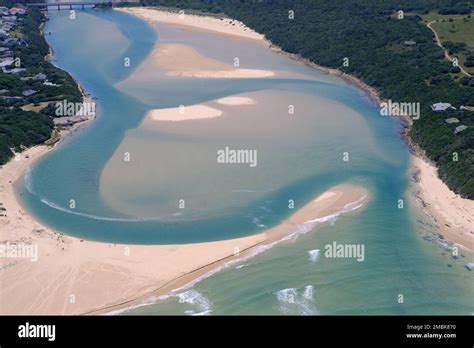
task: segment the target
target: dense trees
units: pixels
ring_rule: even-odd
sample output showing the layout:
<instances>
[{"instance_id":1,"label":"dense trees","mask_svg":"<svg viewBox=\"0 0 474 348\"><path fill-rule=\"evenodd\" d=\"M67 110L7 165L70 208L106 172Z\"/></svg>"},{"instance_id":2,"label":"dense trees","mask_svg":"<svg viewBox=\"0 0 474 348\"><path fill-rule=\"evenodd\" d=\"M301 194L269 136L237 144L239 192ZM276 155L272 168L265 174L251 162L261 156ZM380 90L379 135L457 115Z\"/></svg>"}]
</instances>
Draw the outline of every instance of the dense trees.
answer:
<instances>
[{"instance_id":1,"label":"dense trees","mask_svg":"<svg viewBox=\"0 0 474 348\"><path fill-rule=\"evenodd\" d=\"M419 102L421 106L421 118L415 122L410 132L412 139L424 149L429 157L438 164L440 176L455 191L467 197L474 198L474 112L458 110L461 105L474 105L474 81L468 77L460 79L452 74L460 71L444 58L443 51L435 43L433 34L421 20L419 15L437 9L452 13L469 13L474 6L472 1L440 0L357 0L160 0L142 0L142 4L174 7L215 12L220 11L243 22L250 27L263 34L275 44L290 53L296 53L321 65L342 70L355 76L379 90L382 97L401 102ZM446 114L433 112L430 106L439 101L450 103L459 108L450 113L468 127L464 132L454 135L454 126L445 123ZM465 49L464 45L454 44L449 46L450 50ZM349 58L350 66L342 66L345 57ZM294 19L289 19L289 10L294 11ZM403 10L403 19L398 18L399 10ZM457 153L458 161L453 160Z\"/></svg>"},{"instance_id":2,"label":"dense trees","mask_svg":"<svg viewBox=\"0 0 474 348\"><path fill-rule=\"evenodd\" d=\"M20 75L14 75L6 74L0 71L0 89L6 90L0 99L0 164L7 162L13 155L12 149L19 151L26 147L42 143L49 138L53 129L53 122L50 116L55 116L50 107L45 109L44 113L37 113L24 111L18 107L26 104L65 99L71 102L82 102L82 95L77 85L70 75L43 59L49 52L49 47L40 31L40 25L43 19L40 12L34 9L28 11L27 15L19 24L18 29L22 34L27 45L13 47L13 58L19 58L21 68L26 68L27 72ZM44 85L44 80L32 80L22 81L20 77L33 76L39 73L46 74L48 81L58 86L50 86ZM30 89L35 90L37 94L27 97L22 97L23 91ZM8 97L21 97L16 100Z\"/></svg>"},{"instance_id":3,"label":"dense trees","mask_svg":"<svg viewBox=\"0 0 474 348\"><path fill-rule=\"evenodd\" d=\"M52 119L45 115L34 112L27 112L17 108L12 109L3 109L0 113L0 163L6 162L11 156L10 147L17 151L21 151L22 147L27 147L42 143L49 138L54 127Z\"/></svg>"}]
</instances>

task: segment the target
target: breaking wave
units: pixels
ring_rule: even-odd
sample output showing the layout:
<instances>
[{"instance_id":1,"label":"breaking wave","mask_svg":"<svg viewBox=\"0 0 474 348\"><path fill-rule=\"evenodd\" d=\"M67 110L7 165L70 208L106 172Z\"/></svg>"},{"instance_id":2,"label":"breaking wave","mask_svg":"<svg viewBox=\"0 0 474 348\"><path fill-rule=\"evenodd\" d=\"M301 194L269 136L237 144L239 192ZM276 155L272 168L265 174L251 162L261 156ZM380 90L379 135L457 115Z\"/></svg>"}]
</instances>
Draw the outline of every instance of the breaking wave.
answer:
<instances>
[{"instance_id":1,"label":"breaking wave","mask_svg":"<svg viewBox=\"0 0 474 348\"><path fill-rule=\"evenodd\" d=\"M253 248L244 256L228 261L221 265L209 271L194 279L185 285L171 291L170 295L161 296L158 300L162 300L172 296L178 296L175 294L186 290L193 291L188 289L192 289L195 285L217 273L232 266L237 266L242 263L285 241L297 239L299 235L308 233L313 230L316 226L325 222L329 222L334 223L339 216L345 213L351 212L361 208L366 197L365 194L361 199L347 204L338 212L319 218L307 221L294 227L291 232L279 240L266 244L257 246ZM302 298L308 300L304 303L308 304L309 297L313 297L314 290L312 286L308 285L303 290L301 294ZM300 310L306 313L307 308L308 315L318 314L316 308L299 305ZM199 313L189 313L195 315L202 314L207 311L204 310ZM284 295L286 289L285 288L281 294L280 292L280 297ZM128 310L126 309L121 312Z\"/></svg>"},{"instance_id":2,"label":"breaking wave","mask_svg":"<svg viewBox=\"0 0 474 348\"><path fill-rule=\"evenodd\" d=\"M309 260L314 263L316 263L319 259L320 255L320 251L319 249L315 249L313 250L309 250L308 252Z\"/></svg>"},{"instance_id":3,"label":"breaking wave","mask_svg":"<svg viewBox=\"0 0 474 348\"><path fill-rule=\"evenodd\" d=\"M281 312L288 315L316 315L320 314L315 305L314 292L314 288L312 285L308 285L300 290L296 288L289 288L280 290L275 293L277 299L279 303L279 307Z\"/></svg>"}]
</instances>

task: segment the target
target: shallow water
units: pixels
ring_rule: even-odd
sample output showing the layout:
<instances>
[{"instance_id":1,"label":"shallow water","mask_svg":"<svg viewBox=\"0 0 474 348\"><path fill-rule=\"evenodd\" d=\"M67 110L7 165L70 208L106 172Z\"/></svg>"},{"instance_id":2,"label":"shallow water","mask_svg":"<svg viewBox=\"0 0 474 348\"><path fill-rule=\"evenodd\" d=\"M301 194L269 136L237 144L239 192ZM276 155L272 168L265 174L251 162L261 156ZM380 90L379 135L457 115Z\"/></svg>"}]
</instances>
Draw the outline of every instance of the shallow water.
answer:
<instances>
[{"instance_id":1,"label":"shallow water","mask_svg":"<svg viewBox=\"0 0 474 348\"><path fill-rule=\"evenodd\" d=\"M334 77L325 75L275 53L256 43L160 25L158 31L136 18L116 11L77 11L75 20L69 20L66 12L52 13L46 29L53 34L46 36L56 53L56 64L73 74L92 95L98 98L98 118L41 160L16 187L27 209L47 225L81 238L137 244L186 243L233 238L252 234L274 225L292 213L287 200L294 199L296 209L333 185L346 182L362 185L370 191L371 199L366 206L291 242L286 242L248 261L236 270L235 265L160 303L139 308L131 313L162 314L373 314L377 313L468 314L474 311L472 274L462 266L472 255L454 261L440 246L420 238L420 233L430 233L434 229L421 224L414 208L397 209L397 200L406 196L409 154L399 135L400 125L397 120L384 118L362 92ZM161 42L189 44L202 54L224 62L238 55L246 68L277 70L282 75L265 79L222 80L168 78L146 58L153 49L156 36ZM201 103L222 109L225 115L214 119L176 123L142 121L148 109ZM244 165L217 165L216 150L225 147L258 149L258 165L254 169ZM324 257L324 246L333 242L365 245L365 258L362 263L352 259L331 259ZM258 104L242 107L216 105L213 99L236 94L251 96ZM125 151L131 154L131 162L122 161ZM295 105L295 115L288 114L288 105ZM124 58L130 58L131 67L123 67ZM179 199L185 199L185 210L178 207ZM350 161L343 161L343 152L349 152ZM404 304L397 303L399 294L404 295ZM315 249L320 249L318 261L314 260ZM75 209L68 207L71 199L75 199Z\"/></svg>"}]
</instances>

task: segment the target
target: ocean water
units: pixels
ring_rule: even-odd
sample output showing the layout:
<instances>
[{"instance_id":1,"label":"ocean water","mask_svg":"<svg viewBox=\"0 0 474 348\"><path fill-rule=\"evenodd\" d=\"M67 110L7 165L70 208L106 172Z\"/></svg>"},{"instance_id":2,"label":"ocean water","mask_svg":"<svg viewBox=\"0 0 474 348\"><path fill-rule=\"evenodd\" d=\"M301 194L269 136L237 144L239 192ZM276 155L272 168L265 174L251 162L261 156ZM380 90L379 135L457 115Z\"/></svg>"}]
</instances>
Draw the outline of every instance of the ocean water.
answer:
<instances>
[{"instance_id":1,"label":"ocean water","mask_svg":"<svg viewBox=\"0 0 474 348\"><path fill-rule=\"evenodd\" d=\"M275 53L256 43L160 25L153 28L137 18L111 10L76 11L76 19L70 19L67 12L51 13L46 28L48 41L55 50L55 63L72 74L97 99L98 118L39 161L17 185L17 190L27 209L44 223L68 234L87 239L134 244L152 244L202 242L252 235L276 224L293 212L286 207L289 199L296 200L296 209L333 185L346 182L362 185L369 190L371 199L363 208L323 225L293 241L287 241L249 260L234 264L188 288L181 289L165 299L148 298L147 305L126 312L136 314L468 314L474 312L472 273L462 266L473 260L472 255L464 252L455 260L446 247L424 238L437 231L407 202L404 209L398 209L397 200L407 197L409 153L399 134L399 120L381 117L377 109L361 91L334 77L327 76ZM164 43L178 43L190 45L204 55L226 63L238 55L244 68L271 69L281 73L276 78L231 80L181 79L168 78L147 59L157 40ZM143 118L149 109L199 103L224 109L224 117L198 122L143 124ZM258 149L257 168L216 166L216 150L225 147ZM365 245L365 257L363 263L351 258L335 259L325 257L325 246L334 242ZM250 96L258 102L243 113L241 108L217 106L212 100L236 94ZM124 152L131 152L131 163L121 161ZM176 203L185 199L187 209L179 210ZM295 115L288 115L288 105L295 105ZM349 162L342 161L344 151L350 154ZM130 58L130 68L123 65L125 58Z\"/></svg>"}]
</instances>

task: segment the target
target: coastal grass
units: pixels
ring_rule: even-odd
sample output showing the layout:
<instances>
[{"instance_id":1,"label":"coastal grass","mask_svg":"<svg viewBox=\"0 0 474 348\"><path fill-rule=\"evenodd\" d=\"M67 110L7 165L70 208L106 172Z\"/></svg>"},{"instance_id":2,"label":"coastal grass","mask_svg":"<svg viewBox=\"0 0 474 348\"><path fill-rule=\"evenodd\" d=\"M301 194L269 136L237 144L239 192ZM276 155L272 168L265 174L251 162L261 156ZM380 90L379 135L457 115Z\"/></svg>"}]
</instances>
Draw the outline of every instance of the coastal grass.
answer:
<instances>
[{"instance_id":1,"label":"coastal grass","mask_svg":"<svg viewBox=\"0 0 474 348\"><path fill-rule=\"evenodd\" d=\"M468 55L474 55L474 17L471 15L446 15L440 14L435 11L433 11L428 14L421 17L426 24L433 22L431 25L432 29L436 31L443 46L446 47L448 42L463 43L466 45L466 50L460 51L454 55L458 58L461 66L469 73L474 74L474 67L470 67L465 65Z\"/></svg>"}]
</instances>

